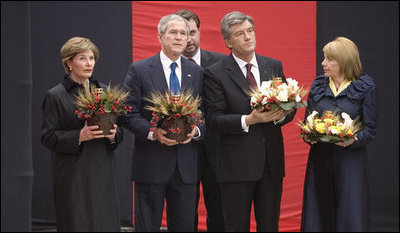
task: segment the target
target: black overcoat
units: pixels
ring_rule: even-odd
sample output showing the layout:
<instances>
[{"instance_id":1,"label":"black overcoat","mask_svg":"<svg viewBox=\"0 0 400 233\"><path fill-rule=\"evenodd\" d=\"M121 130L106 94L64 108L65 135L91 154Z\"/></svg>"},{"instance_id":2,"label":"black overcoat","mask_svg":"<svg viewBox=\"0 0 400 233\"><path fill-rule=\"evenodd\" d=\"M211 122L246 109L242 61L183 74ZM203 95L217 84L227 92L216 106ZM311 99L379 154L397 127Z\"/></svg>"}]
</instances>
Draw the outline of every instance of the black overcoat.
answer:
<instances>
[{"instance_id":1,"label":"black overcoat","mask_svg":"<svg viewBox=\"0 0 400 233\"><path fill-rule=\"evenodd\" d=\"M109 140L104 138L85 141L79 145L79 134L84 125L84 121L79 119L75 114L75 107L73 103L78 90L84 87L75 82L66 75L61 83L46 92L42 107L43 115L41 138L42 144L51 150L52 154L53 186L58 231L120 231L120 223L116 184L116 163L113 151L122 140L123 132L119 126L116 136L116 143L111 144ZM90 85L106 88L106 86L90 78Z\"/></svg>"}]
</instances>

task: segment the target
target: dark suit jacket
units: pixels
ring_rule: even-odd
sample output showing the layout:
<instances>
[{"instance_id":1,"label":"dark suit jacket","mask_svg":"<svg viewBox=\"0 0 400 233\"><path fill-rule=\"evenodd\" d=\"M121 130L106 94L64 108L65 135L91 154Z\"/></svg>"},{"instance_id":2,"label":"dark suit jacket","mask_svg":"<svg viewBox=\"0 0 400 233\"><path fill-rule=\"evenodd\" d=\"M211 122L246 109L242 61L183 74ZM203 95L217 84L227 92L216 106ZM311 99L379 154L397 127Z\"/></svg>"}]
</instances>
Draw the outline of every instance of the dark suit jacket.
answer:
<instances>
[{"instance_id":1,"label":"dark suit jacket","mask_svg":"<svg viewBox=\"0 0 400 233\"><path fill-rule=\"evenodd\" d=\"M211 169L216 177L217 163L217 155L219 152L219 145L220 137L218 132L207 126L207 132L204 139L201 143L204 143L205 154L199 154L201 162L199 163L205 164L205 159L207 159L208 163L211 167ZM216 63L223 58L228 56L227 55L201 49L201 67L205 68L212 65Z\"/></svg>"},{"instance_id":2,"label":"dark suit jacket","mask_svg":"<svg viewBox=\"0 0 400 233\"><path fill-rule=\"evenodd\" d=\"M205 68L214 64L223 58L227 56L227 55L210 51L205 50L201 49L200 51L201 55L201 67Z\"/></svg>"},{"instance_id":3,"label":"dark suit jacket","mask_svg":"<svg viewBox=\"0 0 400 233\"><path fill-rule=\"evenodd\" d=\"M184 182L193 184L197 182L197 153L195 139L188 144L180 144L170 147L155 141L151 141L147 139L151 126L150 121L152 117L151 111L144 109L145 105L152 105L142 98L149 97L151 93L158 91L164 94L168 87L160 58L160 53L154 56L131 64L128 71L124 85L125 90L130 91L130 95L127 99L127 104L133 107L133 111L122 119L124 126L134 134L135 140L134 152L132 164L132 180L138 183L147 183L160 184L167 183L173 174L177 165ZM203 69L187 60L188 59L181 59L182 71L182 78L181 89L191 89L194 97L202 93L203 79ZM203 136L205 134L203 127L199 126Z\"/></svg>"},{"instance_id":4,"label":"dark suit jacket","mask_svg":"<svg viewBox=\"0 0 400 233\"><path fill-rule=\"evenodd\" d=\"M281 124L276 125L272 122L266 123L261 123L250 126L248 133L243 132L241 125L241 116L251 114L250 97L246 94L249 90L249 85L238 65L231 54L217 63L207 68L205 72L205 82L203 98L206 106L206 121L209 127L213 128L221 133L220 144L220 152L217 159L218 164L217 177L218 181L257 181L262 177L266 163L273 177L280 178L284 177L284 156L283 139L281 131L281 125L286 124L294 118L295 111L288 115ZM272 58L256 55L256 58L259 66L261 82L270 79L274 76L281 76L285 82L281 62Z\"/></svg>"}]
</instances>

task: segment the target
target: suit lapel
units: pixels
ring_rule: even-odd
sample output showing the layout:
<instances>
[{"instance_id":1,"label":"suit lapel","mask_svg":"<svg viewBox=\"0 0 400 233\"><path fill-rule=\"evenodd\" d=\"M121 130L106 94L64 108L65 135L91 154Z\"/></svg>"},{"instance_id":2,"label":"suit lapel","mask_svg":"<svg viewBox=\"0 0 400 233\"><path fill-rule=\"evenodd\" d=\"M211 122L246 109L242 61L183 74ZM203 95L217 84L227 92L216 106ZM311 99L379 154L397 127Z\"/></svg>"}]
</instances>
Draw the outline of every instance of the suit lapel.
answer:
<instances>
[{"instance_id":1,"label":"suit lapel","mask_svg":"<svg viewBox=\"0 0 400 233\"><path fill-rule=\"evenodd\" d=\"M182 72L181 83L181 91L188 90L192 88L193 88L193 84L194 78L192 73L191 75L191 72L188 66L188 63L186 62L191 62L185 59L181 59Z\"/></svg>"},{"instance_id":2,"label":"suit lapel","mask_svg":"<svg viewBox=\"0 0 400 233\"><path fill-rule=\"evenodd\" d=\"M201 66L204 67L209 67L207 66L211 65L211 57L209 56L208 55L206 52L201 49L200 48L201 56Z\"/></svg>"},{"instance_id":3,"label":"suit lapel","mask_svg":"<svg viewBox=\"0 0 400 233\"><path fill-rule=\"evenodd\" d=\"M227 59L226 68L228 75L237 86L247 95L247 94L250 90L250 88L249 84L246 79L246 78L243 74L239 66L231 54Z\"/></svg>"},{"instance_id":4,"label":"suit lapel","mask_svg":"<svg viewBox=\"0 0 400 233\"><path fill-rule=\"evenodd\" d=\"M165 75L160 58L160 54L159 53L153 57L153 61L149 63L149 67L150 66L148 71L152 81L154 88L162 93L163 93L168 90L168 85L165 78Z\"/></svg>"},{"instance_id":5,"label":"suit lapel","mask_svg":"<svg viewBox=\"0 0 400 233\"><path fill-rule=\"evenodd\" d=\"M268 66L264 59L261 59L256 53L256 56L257 62L259 66L260 80L260 86L263 81L267 81L271 79L271 74L272 72L271 67Z\"/></svg>"}]
</instances>

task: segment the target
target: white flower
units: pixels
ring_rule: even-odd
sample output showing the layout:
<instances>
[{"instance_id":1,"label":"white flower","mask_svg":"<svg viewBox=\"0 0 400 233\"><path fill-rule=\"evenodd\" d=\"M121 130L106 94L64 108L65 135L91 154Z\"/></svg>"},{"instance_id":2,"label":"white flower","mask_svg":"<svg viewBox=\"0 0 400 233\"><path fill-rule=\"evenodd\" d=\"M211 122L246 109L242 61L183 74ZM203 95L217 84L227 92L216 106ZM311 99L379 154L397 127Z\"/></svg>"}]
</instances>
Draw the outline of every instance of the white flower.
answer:
<instances>
[{"instance_id":1,"label":"white flower","mask_svg":"<svg viewBox=\"0 0 400 233\"><path fill-rule=\"evenodd\" d=\"M284 83L282 84L278 87L278 90L281 92L286 92L287 94L289 87L288 89L288 85L285 83Z\"/></svg>"},{"instance_id":2,"label":"white flower","mask_svg":"<svg viewBox=\"0 0 400 233\"><path fill-rule=\"evenodd\" d=\"M318 112L317 111L313 111L312 114L307 117L307 121L310 126L312 127L313 125L313 120L316 114L317 116Z\"/></svg>"},{"instance_id":3,"label":"white flower","mask_svg":"<svg viewBox=\"0 0 400 233\"><path fill-rule=\"evenodd\" d=\"M274 95L274 90L268 89L263 91L262 90L261 94L264 95L269 98Z\"/></svg>"},{"instance_id":4,"label":"white flower","mask_svg":"<svg viewBox=\"0 0 400 233\"><path fill-rule=\"evenodd\" d=\"M339 135L340 134L340 130L339 132L338 127L331 127L333 126L329 127L330 132L335 135Z\"/></svg>"},{"instance_id":5,"label":"white flower","mask_svg":"<svg viewBox=\"0 0 400 233\"><path fill-rule=\"evenodd\" d=\"M272 81L270 80L268 81L264 81L262 82L259 90L263 93L263 92L267 92L267 90L271 88Z\"/></svg>"},{"instance_id":6,"label":"white flower","mask_svg":"<svg viewBox=\"0 0 400 233\"><path fill-rule=\"evenodd\" d=\"M261 103L262 105L266 105L268 103L267 98L269 97L265 96L262 101Z\"/></svg>"},{"instance_id":7,"label":"white flower","mask_svg":"<svg viewBox=\"0 0 400 233\"><path fill-rule=\"evenodd\" d=\"M298 82L295 80L291 78L287 78L286 80L289 86L298 87Z\"/></svg>"},{"instance_id":8,"label":"white flower","mask_svg":"<svg viewBox=\"0 0 400 233\"><path fill-rule=\"evenodd\" d=\"M254 104L257 102L257 98L254 96L252 96L251 99L251 103Z\"/></svg>"},{"instance_id":9,"label":"white flower","mask_svg":"<svg viewBox=\"0 0 400 233\"><path fill-rule=\"evenodd\" d=\"M299 94L296 94L295 101L297 102L301 102L302 99Z\"/></svg>"},{"instance_id":10,"label":"white flower","mask_svg":"<svg viewBox=\"0 0 400 233\"><path fill-rule=\"evenodd\" d=\"M353 121L347 113L343 112L341 114L342 117L345 121L343 125L344 125L344 128L347 128L351 126L353 122Z\"/></svg>"},{"instance_id":11,"label":"white flower","mask_svg":"<svg viewBox=\"0 0 400 233\"><path fill-rule=\"evenodd\" d=\"M287 91L280 91L278 96L276 96L277 99L282 102L287 102L288 100L288 95Z\"/></svg>"}]
</instances>

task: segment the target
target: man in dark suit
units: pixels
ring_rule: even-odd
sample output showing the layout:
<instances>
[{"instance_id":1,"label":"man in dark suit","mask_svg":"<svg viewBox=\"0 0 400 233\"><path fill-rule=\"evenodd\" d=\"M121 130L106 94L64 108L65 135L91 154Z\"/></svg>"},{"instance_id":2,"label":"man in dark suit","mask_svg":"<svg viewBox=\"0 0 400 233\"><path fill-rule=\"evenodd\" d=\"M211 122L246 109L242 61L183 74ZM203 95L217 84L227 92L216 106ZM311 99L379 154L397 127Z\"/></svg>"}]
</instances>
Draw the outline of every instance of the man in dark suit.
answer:
<instances>
[{"instance_id":1,"label":"man in dark suit","mask_svg":"<svg viewBox=\"0 0 400 233\"><path fill-rule=\"evenodd\" d=\"M200 195L200 182L202 183L204 200L207 213L207 231L214 232L225 232L222 211L221 194L219 185L216 181L216 157L219 139L219 134L210 128L207 128L207 132L204 139L199 142L199 149L198 181L197 200L194 231L198 231L198 207ZM223 54L200 49L200 19L196 14L186 9L182 9L175 13L176 14L181 16L187 20L189 24L189 37L187 46L183 54L184 57L194 62L204 68L209 66L227 56Z\"/></svg>"},{"instance_id":2,"label":"man in dark suit","mask_svg":"<svg viewBox=\"0 0 400 233\"><path fill-rule=\"evenodd\" d=\"M164 204L164 198L167 203L168 231L193 231L195 210L197 175L197 146L195 142L204 134L202 126L194 127L192 132L188 135L189 139L181 143L165 137L166 131L159 128L152 128L150 121L152 117L152 112L144 109L146 105L151 105L144 98L155 92L165 93L165 91L175 92L181 89L192 90L193 97L200 95L202 91L203 69L180 56L187 44L189 29L187 21L178 15L168 15L161 18L158 27L158 38L161 45L161 52L149 58L131 64L123 87L131 93L127 100L127 104L134 107L132 113L122 119L123 125L133 133L135 138L134 154L132 164L132 178L135 183L135 231L159 231L161 223Z\"/></svg>"},{"instance_id":3,"label":"man in dark suit","mask_svg":"<svg viewBox=\"0 0 400 233\"><path fill-rule=\"evenodd\" d=\"M220 132L220 142L217 166L217 178L220 183L225 224L225 231L250 231L250 214L252 203L254 202L257 231L278 231L278 227L282 189L282 182L284 175L284 152L281 126L287 123L293 119L295 111L276 110L272 111L251 110L249 93L250 87L258 88L262 82L277 76L281 77L285 81L281 62L275 59L258 55L254 53L256 44L254 29L254 21L252 17L239 12L230 12L221 20L221 30L226 46L233 51L230 55L206 69L205 74L203 98L206 106L206 122L208 126Z\"/></svg>"}]
</instances>

